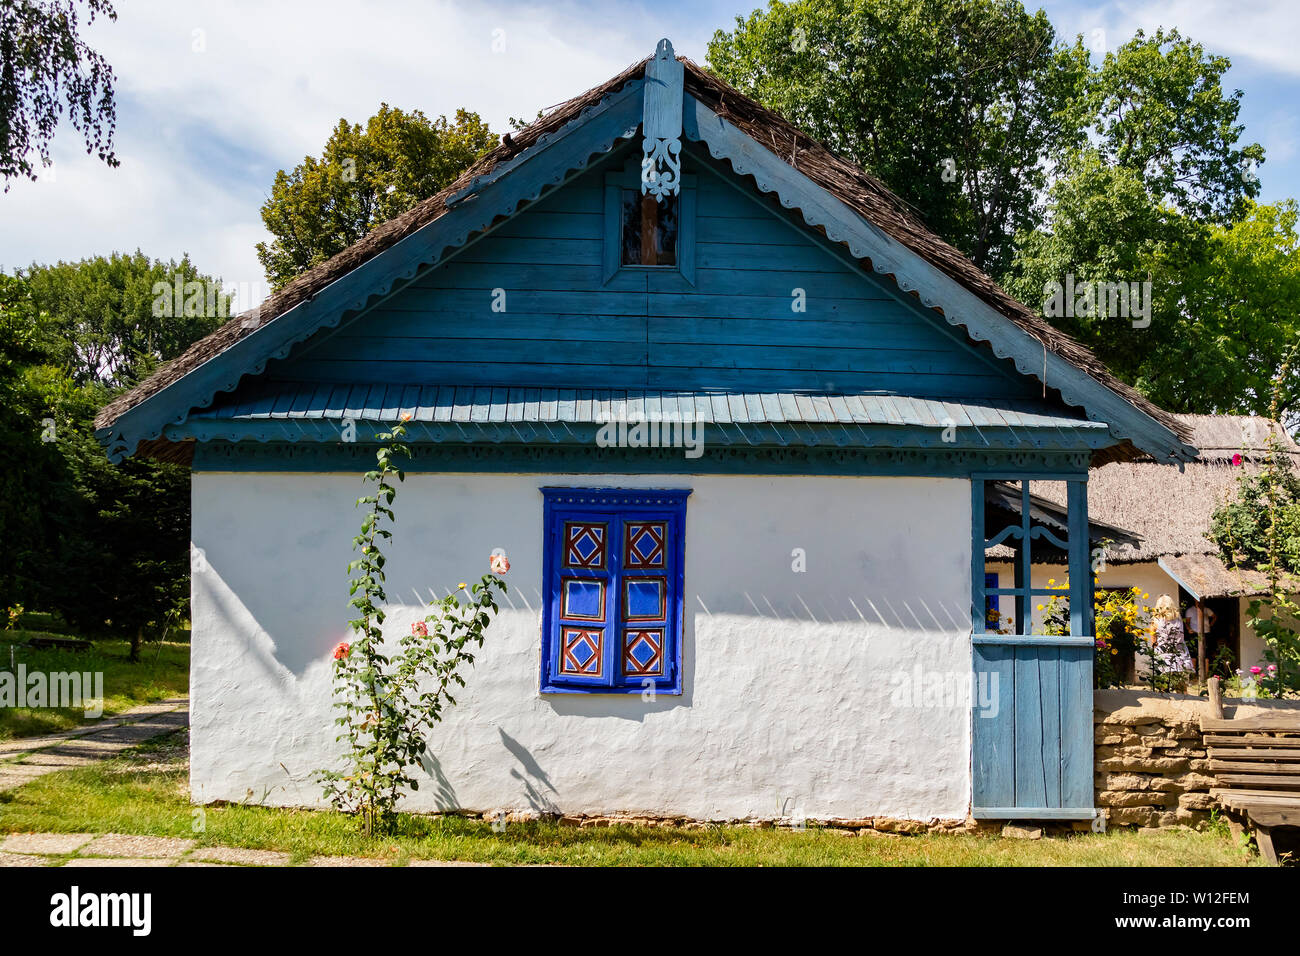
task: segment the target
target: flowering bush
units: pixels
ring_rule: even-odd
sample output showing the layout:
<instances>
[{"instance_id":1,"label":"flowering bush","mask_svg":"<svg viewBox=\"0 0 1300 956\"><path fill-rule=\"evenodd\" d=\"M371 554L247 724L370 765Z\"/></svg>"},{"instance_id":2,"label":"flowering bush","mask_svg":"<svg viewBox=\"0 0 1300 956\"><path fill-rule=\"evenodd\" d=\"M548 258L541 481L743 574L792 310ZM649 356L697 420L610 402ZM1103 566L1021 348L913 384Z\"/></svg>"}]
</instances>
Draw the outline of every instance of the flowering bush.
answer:
<instances>
[{"instance_id":1,"label":"flowering bush","mask_svg":"<svg viewBox=\"0 0 1300 956\"><path fill-rule=\"evenodd\" d=\"M1135 653L1142 649L1154 663L1155 655L1155 635L1151 620L1151 608L1144 604L1151 596L1134 587L1125 589L1098 589L1094 591L1094 630L1095 634L1094 685L1099 688L1120 686L1124 675L1119 672L1118 661L1121 654ZM1044 611L1044 633L1051 635L1068 635L1070 631L1069 598L1062 594L1051 596L1045 604L1038 607ZM1158 668L1152 663L1153 688ZM1049 579L1048 587L1058 587L1054 579ZM1068 588L1068 582L1062 582L1059 587Z\"/></svg>"},{"instance_id":2,"label":"flowering bush","mask_svg":"<svg viewBox=\"0 0 1300 956\"><path fill-rule=\"evenodd\" d=\"M404 789L418 790L418 781L410 772L428 749L423 734L441 719L443 707L456 704L451 688L466 686L459 669L474 662L473 646L482 647L485 630L497 611L496 594L506 592L506 584L491 573L470 588L462 583L457 592L429 604L433 611L400 639L397 654L383 644L385 560L379 543L393 535L382 523L396 520L392 505L397 491L390 479L404 480L404 473L393 465L395 457L410 452L401 442L405 429L399 424L389 433L379 435L378 469L367 473L366 480L378 482L376 493L358 499L357 506L370 505L353 545L362 555L350 564L352 605L361 615L350 623L355 636L351 643L341 642L334 650L334 707L341 713L334 722L343 729L336 739L349 744L345 770L318 770L315 777L324 784L324 794L337 809L358 815L363 832L368 836L391 827L398 798ZM493 560L493 569L509 566Z\"/></svg>"}]
</instances>

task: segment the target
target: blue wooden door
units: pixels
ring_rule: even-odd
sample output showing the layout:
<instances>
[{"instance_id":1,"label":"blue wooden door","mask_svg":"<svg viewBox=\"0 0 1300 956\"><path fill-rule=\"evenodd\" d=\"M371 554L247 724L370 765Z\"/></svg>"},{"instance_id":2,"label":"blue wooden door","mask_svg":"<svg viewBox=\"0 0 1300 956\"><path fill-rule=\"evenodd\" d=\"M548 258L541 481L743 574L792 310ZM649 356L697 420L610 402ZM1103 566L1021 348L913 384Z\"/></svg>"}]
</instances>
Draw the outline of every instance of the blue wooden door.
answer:
<instances>
[{"instance_id":1,"label":"blue wooden door","mask_svg":"<svg viewBox=\"0 0 1300 956\"><path fill-rule=\"evenodd\" d=\"M1093 817L1092 639L985 635L975 635L973 649L976 692L973 696L972 731L973 810L976 818L1087 819Z\"/></svg>"},{"instance_id":2,"label":"blue wooden door","mask_svg":"<svg viewBox=\"0 0 1300 956\"><path fill-rule=\"evenodd\" d=\"M1094 587L1090 558L1085 475L1067 477L1068 540L1030 517L1044 502L1030 495L1030 476L1017 476L1014 499L1019 519L998 529L986 527L985 481L994 480L1005 489L1008 481L977 476L972 481L973 560L972 565L972 810L977 818L1089 819L1093 817L1093 667L1092 608ZM1068 560L1068 586L1034 586L1032 574L1033 552L1039 543L1055 546ZM1068 598L1069 635L1033 634L1036 601ZM1005 542L1013 549L1014 581L1005 587L987 569L987 550ZM1014 600L1014 612L1010 620L1018 633L1001 633L1007 622L991 612L1003 596Z\"/></svg>"}]
</instances>

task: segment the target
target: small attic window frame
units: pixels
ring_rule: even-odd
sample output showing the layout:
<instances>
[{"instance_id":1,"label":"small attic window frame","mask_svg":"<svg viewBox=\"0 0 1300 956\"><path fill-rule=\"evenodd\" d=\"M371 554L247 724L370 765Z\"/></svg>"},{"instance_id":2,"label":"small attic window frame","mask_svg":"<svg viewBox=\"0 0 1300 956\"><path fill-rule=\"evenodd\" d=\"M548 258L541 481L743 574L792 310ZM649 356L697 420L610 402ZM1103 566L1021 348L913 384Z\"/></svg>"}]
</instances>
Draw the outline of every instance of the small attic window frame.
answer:
<instances>
[{"instance_id":1,"label":"small attic window frame","mask_svg":"<svg viewBox=\"0 0 1300 956\"><path fill-rule=\"evenodd\" d=\"M629 190L640 191L639 160L633 160L620 170L606 173L604 180L603 282L607 283L621 272L639 272L659 274L678 273L691 285L695 285L695 251L696 177L691 174L683 174L677 201L677 239L675 263L670 265L652 265L626 264L622 263L624 193Z\"/></svg>"}]
</instances>

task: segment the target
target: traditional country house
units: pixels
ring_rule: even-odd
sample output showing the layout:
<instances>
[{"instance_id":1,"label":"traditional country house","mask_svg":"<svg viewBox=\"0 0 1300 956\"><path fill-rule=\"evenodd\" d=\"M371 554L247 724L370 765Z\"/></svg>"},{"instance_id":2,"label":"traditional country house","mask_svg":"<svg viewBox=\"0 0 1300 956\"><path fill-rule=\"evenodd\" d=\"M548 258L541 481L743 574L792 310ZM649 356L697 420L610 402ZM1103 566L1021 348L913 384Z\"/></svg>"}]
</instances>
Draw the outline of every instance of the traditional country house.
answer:
<instances>
[{"instance_id":1,"label":"traditional country house","mask_svg":"<svg viewBox=\"0 0 1300 956\"><path fill-rule=\"evenodd\" d=\"M1159 595L1169 594L1185 609L1199 607L1207 609L1204 651L1206 671L1220 672L1265 664L1263 642L1250 627L1248 611L1251 598L1267 592L1268 582L1261 573L1229 566L1208 536L1215 510L1236 496L1242 475L1258 473L1264 466L1272 436L1282 457L1300 467L1300 448L1278 424L1256 416L1176 415L1199 452L1193 461L1176 470L1148 458L1110 463L1092 470L1089 480L1089 507L1094 526L1093 536L1110 542L1098 551L1095 563L1097 588L1140 588L1154 602ZM1059 556L1044 555L1045 560L1034 564L1032 575L1036 588L1067 579L1067 570ZM1066 502L1058 487L1034 484L1046 514L1061 510ZM991 596L988 606L1013 628L1015 609ZM1010 561L990 562L990 581L1010 579L1013 571ZM1126 668L1130 674L1143 670L1140 658ZM1035 610L1035 630L1041 630L1041 613Z\"/></svg>"},{"instance_id":2,"label":"traditional country house","mask_svg":"<svg viewBox=\"0 0 1300 956\"><path fill-rule=\"evenodd\" d=\"M320 800L309 774L337 754L330 704L330 650L347 635L347 571L363 472L373 463L375 433L409 413L413 449L388 566L392 633L407 631L429 595L481 574L494 548L509 554L511 592L459 703L430 737L429 784L406 807L733 818L876 816L1086 818L1093 815L1087 484L1090 466L1113 460L1191 461L1186 425L1146 401L930 232L881 184L661 44L654 55L516 133L457 182L282 289L260 310L232 321L102 411L97 425L111 456L154 455L189 462L193 472L192 797L308 804ZM986 484L1062 481L1067 502L1064 531L1004 522L991 536L1029 564L1035 547L1061 547L1072 571L1070 637L985 634ZM1008 582L995 593L1025 603L1042 590ZM636 419L679 424L653 443Z\"/></svg>"}]
</instances>

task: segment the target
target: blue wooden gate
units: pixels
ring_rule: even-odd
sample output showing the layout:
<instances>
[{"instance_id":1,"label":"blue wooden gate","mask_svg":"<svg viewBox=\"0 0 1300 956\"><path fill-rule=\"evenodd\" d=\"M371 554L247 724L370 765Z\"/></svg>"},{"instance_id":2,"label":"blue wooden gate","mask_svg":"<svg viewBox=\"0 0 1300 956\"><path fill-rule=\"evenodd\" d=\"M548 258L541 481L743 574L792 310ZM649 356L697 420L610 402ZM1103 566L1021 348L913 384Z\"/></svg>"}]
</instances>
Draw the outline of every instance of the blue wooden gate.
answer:
<instances>
[{"instance_id":1,"label":"blue wooden gate","mask_svg":"<svg viewBox=\"0 0 1300 956\"><path fill-rule=\"evenodd\" d=\"M1085 637L1048 638L977 635L974 639L975 697L973 711L973 808L976 818L1091 818L1093 814L1092 639Z\"/></svg>"},{"instance_id":2,"label":"blue wooden gate","mask_svg":"<svg viewBox=\"0 0 1300 956\"><path fill-rule=\"evenodd\" d=\"M1092 578L1087 519L1086 477L1040 476L1068 482L1068 542L1032 522L1028 476L1019 476L1019 524L1005 527L991 538L985 539L985 482L994 478L973 478L973 584L972 807L975 818L1093 819L1093 702ZM1031 541L1044 538L1069 556L1069 590L1033 587L1031 577ZM1069 595L1071 635L1053 636L1031 633L1034 602L1038 597ZM986 577L985 549L1006 542L1015 549L1015 587L998 587ZM986 600L991 594L1015 597L1017 634L990 633Z\"/></svg>"}]
</instances>

